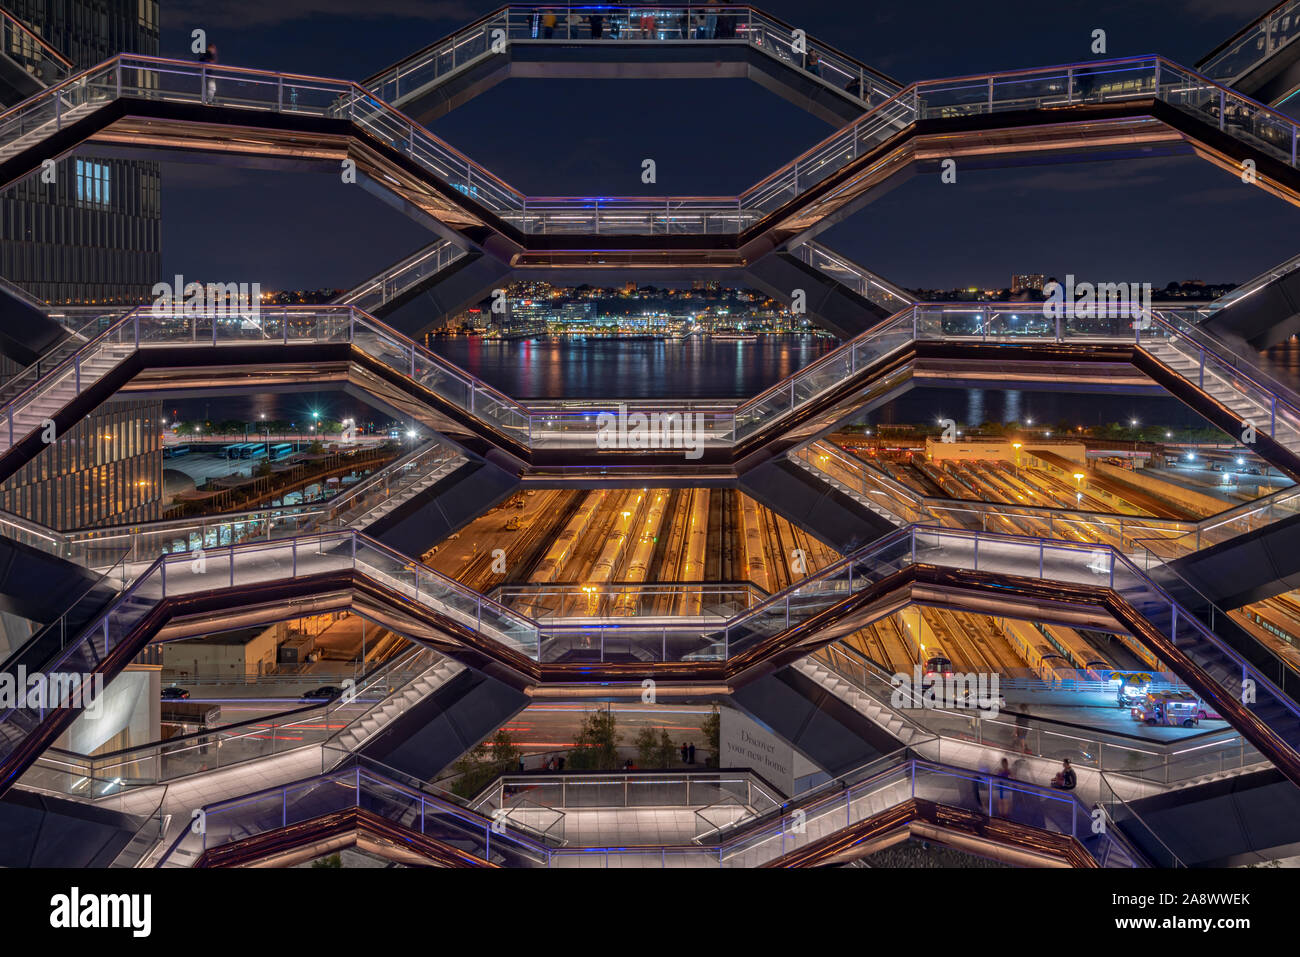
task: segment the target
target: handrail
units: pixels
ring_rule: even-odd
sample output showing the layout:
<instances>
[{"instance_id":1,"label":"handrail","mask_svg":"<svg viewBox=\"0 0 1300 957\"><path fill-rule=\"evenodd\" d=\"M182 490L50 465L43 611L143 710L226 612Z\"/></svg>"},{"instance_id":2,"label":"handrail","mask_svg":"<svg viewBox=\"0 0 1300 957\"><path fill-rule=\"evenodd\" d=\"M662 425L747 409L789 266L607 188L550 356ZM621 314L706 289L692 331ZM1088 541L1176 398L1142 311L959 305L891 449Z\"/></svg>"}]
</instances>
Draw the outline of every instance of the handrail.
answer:
<instances>
[{"instance_id":1,"label":"handrail","mask_svg":"<svg viewBox=\"0 0 1300 957\"><path fill-rule=\"evenodd\" d=\"M1262 111L1281 125L1297 128L1296 120L1235 90L1161 56L1154 54L1095 61L1082 61L1069 64L949 77L914 82L883 103L873 108L849 125L831 134L799 155L784 166L769 174L741 193L741 201L788 172L796 170L799 164L810 159L842 138L854 138L856 130L879 119L891 105L904 104L911 98L914 115L921 95L928 89L961 83L994 83L999 80L1062 71L1082 70L1087 75L1099 74L1104 68L1150 63L1154 66L1163 66L1188 74L1191 79L1205 84L1236 100L1240 100ZM1158 85L1151 95L1159 96Z\"/></svg>"},{"instance_id":2,"label":"handrail","mask_svg":"<svg viewBox=\"0 0 1300 957\"><path fill-rule=\"evenodd\" d=\"M995 512L999 514L1043 518L1065 515L1080 516L1085 520L1128 519L1158 528L1168 527L1181 532L1193 531L1197 523L1147 516L1116 516L1112 513L1060 507L1029 506L931 496L915 491L865 462L846 454L823 440L816 440L795 452L816 451L817 455L833 458L848 467L870 476L872 481L884 486L919 510L947 509L983 512ZM1280 492L1295 492L1290 487ZM1259 501L1246 504L1258 507Z\"/></svg>"},{"instance_id":3,"label":"handrail","mask_svg":"<svg viewBox=\"0 0 1300 957\"><path fill-rule=\"evenodd\" d=\"M228 342L283 344L319 339L322 332L309 330L307 337L290 335L289 322L296 318L338 322L323 333L330 341L350 342L365 352L365 333L377 333L401 353L399 372L424 383L423 376L435 371L440 378L425 386L492 428L529 447L543 446L550 441L593 441L598 423L591 419L608 408L589 405L565 409L526 406L354 306L274 307L262 310L261 338L219 333L219 313L192 318L141 306L115 322L0 408L0 421L10 421L10 445L36 429L40 420L31 415L25 424L19 421L25 408L54 383L74 381L77 395L88 380L80 371L85 358L114 347L135 349L181 341L203 347ZM952 304L920 303L910 306L751 398L730 408L718 406L703 414L712 415L713 427L701 440L712 446L732 446L822 397L850 376L884 360L913 342L935 338L964 338L944 331L942 318L953 313L981 317L981 325L1004 313L1034 317L1041 309L1033 304ZM1100 331L1071 325L1072 320L1039 319L1040 329L991 331L985 327L973 335L981 341L1049 340L1112 341L1142 346L1145 341L1186 340L1204 365L1207 357L1232 370L1228 375L1270 395L1275 416L1278 405L1295 422L1300 422L1300 397L1260 369L1242 368L1243 360L1232 358L1200 329L1162 308L1153 311L1145 334L1140 324L1130 332L1117 326ZM141 326L151 320L181 322L161 332ZM198 337L198 321L211 322L211 336ZM269 332L266 322L281 322L281 333ZM689 412L699 403L686 403L683 410ZM392 364L382 351L378 360ZM446 389L445 382L453 382L458 389Z\"/></svg>"},{"instance_id":4,"label":"handrail","mask_svg":"<svg viewBox=\"0 0 1300 957\"><path fill-rule=\"evenodd\" d=\"M116 62L122 54L118 54L109 57L100 63L94 66L73 74L52 86L48 87L17 103L0 111L0 124L19 111L26 108L37 100L47 97L51 98L74 84L88 80L92 75L101 70L106 70Z\"/></svg>"},{"instance_id":5,"label":"handrail","mask_svg":"<svg viewBox=\"0 0 1300 957\"><path fill-rule=\"evenodd\" d=\"M636 13L647 8L655 13L711 13L737 18L737 26L745 29L746 35L732 37L729 41L747 44L767 52L760 40L756 43L750 36L755 30L755 17L793 34L795 27L751 4L728 5L724 10L706 2L689 4L679 3L655 4L648 8L634 4L603 4L583 3L561 4L506 4L465 26L420 49L363 80L362 85L377 92L387 83L399 81L449 50L453 51L491 26L503 24L508 32L511 22L511 13L516 10L526 19L548 11L565 18L565 36L554 36L554 42L571 42L582 39L572 35L572 26L577 18L597 12L613 20L625 11L630 22ZM808 37L808 48L817 52L825 62L827 56L844 61L863 79L868 79L888 93L901 87L900 82L850 55L819 40ZM723 37L664 37L649 38L654 44L709 43L729 42ZM457 63L455 56L448 73L461 69L485 55L490 55L490 50ZM539 42L539 38L511 38L512 42ZM613 42L610 37L602 42Z\"/></svg>"},{"instance_id":6,"label":"handrail","mask_svg":"<svg viewBox=\"0 0 1300 957\"><path fill-rule=\"evenodd\" d=\"M1300 253L1243 283L1197 310L1205 319L1209 319L1218 311L1233 305L1237 302L1252 295L1276 280L1300 268ZM1300 0L1296 0L1298 6L1300 6Z\"/></svg>"},{"instance_id":7,"label":"handrail","mask_svg":"<svg viewBox=\"0 0 1300 957\"><path fill-rule=\"evenodd\" d=\"M5 278L0 277L0 289L27 305L45 312L49 306L21 287Z\"/></svg>"},{"instance_id":8,"label":"handrail","mask_svg":"<svg viewBox=\"0 0 1300 957\"><path fill-rule=\"evenodd\" d=\"M850 813L841 826L831 822L831 832L854 822L853 801L895 783L904 785L900 799L919 797L918 786L928 782L927 775L976 783L978 813L1002 818L1001 809L994 810L992 798L995 789L1069 807L1069 836L1079 841L1100 864L1108 858L1103 850L1089 848L1083 838L1090 835L1091 812L1076 795L995 775L951 766L911 755L905 748L745 821L739 831L714 844L556 849L510 828L506 821L494 828L490 818L376 771L366 775L359 761L353 766L208 805L203 810L209 826L202 834L202 849L208 850L207 835L224 814L245 808L274 807L277 795L283 810L278 824L273 820L254 831L249 824L240 825L236 839L233 826L222 829L233 840L289 825L288 796L292 793L305 796L314 793L313 783L348 782L348 787L336 792L342 797L353 793L358 807L368 788L387 788L418 800L422 822L426 802L437 808L439 815L455 819L474 836L482 835L482 858L491 857L495 836L529 852L524 862L546 867L571 856L587 858L600 853L654 854L658 851L689 854L722 866L748 848L762 845L761 858L768 862L786 853L786 835L803 838L794 843L806 847L814 838L801 827L786 829L786 821L822 822L831 814L838 823L843 805ZM1104 835L1128 857L1128 866L1138 866L1145 861L1122 831ZM191 835L186 828L159 859L162 867ZM774 843L770 822L779 814L780 843ZM877 813L868 807L858 812L858 821ZM963 786L957 789L964 802L971 789ZM977 796L981 786L988 791L988 803ZM377 804L380 814L394 802L387 801ZM396 809L403 816L411 807Z\"/></svg>"},{"instance_id":9,"label":"handrail","mask_svg":"<svg viewBox=\"0 0 1300 957\"><path fill-rule=\"evenodd\" d=\"M1157 310L1152 313L1152 321L1179 337L1188 339L1226 365L1230 366L1234 372L1260 389L1282 398L1292 411L1300 416L1300 394L1295 391L1294 387L1273 377L1270 373L1226 348L1197 324L1185 321L1180 328L1170 316L1171 310ZM1138 333L1138 344L1141 345L1141 329Z\"/></svg>"},{"instance_id":10,"label":"handrail","mask_svg":"<svg viewBox=\"0 0 1300 957\"><path fill-rule=\"evenodd\" d=\"M901 307L917 304L917 300L914 294L892 283L888 280L850 260L846 257L813 240L806 240L788 251L812 267L823 273L828 272L817 264L816 259L832 260L838 265L860 278L864 285L868 287L875 286L880 288L888 298L899 300ZM875 301L868 291L861 294L870 301ZM877 301L877 304L888 308L889 304Z\"/></svg>"},{"instance_id":11,"label":"handrail","mask_svg":"<svg viewBox=\"0 0 1300 957\"><path fill-rule=\"evenodd\" d=\"M1137 68L1150 71L1153 90L1144 78L1142 90L1124 95L1126 99L1162 98L1161 72L1186 79L1177 94L1185 94L1189 83L1199 89L1218 91L1223 102L1240 103L1271 124L1297 132L1296 121L1213 80L1159 56L1149 55L922 81L913 84L863 114L857 121L831 135L720 207L728 212L720 222L741 230L750 218L744 205L766 186L792 173L796 174L803 163L807 173L809 160L821 153L828 158L815 164L815 172L823 173L829 168L837 169L850 159L837 143L852 141L855 147L864 126L885 120L887 128L901 130L912 124L926 107L925 94L958 84L988 83L991 98L997 82L1044 74L1073 81L1076 69L1081 76L1103 77L1107 68ZM535 224L545 231L546 221L530 218L529 205L545 198L528 197L496 176L360 85L351 82L242 68L216 67L184 61L122 54L106 63L110 70L144 69L153 66L180 66L197 77L274 78L277 82L314 83L343 96L348 102L325 111L325 115L341 115L344 107L355 122L365 125L365 120L354 117L355 105L397 118L404 133L426 139L438 151L463 165L469 177L503 190L510 210L522 215L521 228L532 232ZM640 203L657 211L661 205L671 215L673 202L684 202L682 197L606 197L598 200L570 197L562 200L581 208L602 204ZM797 174L793 185L796 196L802 191ZM87 78L102 68L94 68L77 76ZM992 113L997 103L990 98L987 109ZM401 150L411 145L404 141L395 145ZM1220 127L1230 130L1219 116ZM896 117L890 113L897 109L902 111ZM739 215L732 219L732 206ZM0 114L2 125L8 114ZM771 210L759 210L765 217Z\"/></svg>"},{"instance_id":12,"label":"handrail","mask_svg":"<svg viewBox=\"0 0 1300 957\"><path fill-rule=\"evenodd\" d=\"M357 305L366 308L361 302L378 291L381 305L389 301L389 281L407 272L424 268L432 256L436 271L440 271L469 253L464 247L445 239L439 239L365 280L353 288L332 300L332 304L345 305ZM446 252L450 253L445 261L442 255ZM394 292L405 291L408 286Z\"/></svg>"},{"instance_id":13,"label":"handrail","mask_svg":"<svg viewBox=\"0 0 1300 957\"><path fill-rule=\"evenodd\" d=\"M66 532L51 529L23 517L0 511L0 532L11 530L8 535L21 541L34 540L39 548L57 556L77 561L90 567L99 567L88 559L81 561L76 554L79 548L112 546L115 541L127 537L134 543L125 548L117 558L117 564L122 564L135 554L137 540L158 537L184 535L188 546L189 533L198 532L205 548L208 534L229 526L301 522L296 532L321 528L349 510L355 500L373 491L395 475L399 475L427 456L433 456L434 463L451 463L462 457L452 447L434 439L386 465L353 486L318 505L270 507L203 517L90 528ZM273 530L268 528L267 539Z\"/></svg>"},{"instance_id":14,"label":"handrail","mask_svg":"<svg viewBox=\"0 0 1300 957\"><path fill-rule=\"evenodd\" d=\"M388 680L409 670L415 663L436 653L421 644L383 662L357 678L356 695L350 702L332 700L322 703L311 703L266 716L246 719L161 740L91 755L50 747L35 762L34 767L58 774L79 774L96 781L103 779L102 772L183 751L190 745L206 746L214 737L219 745L246 737L261 737L270 731L272 743L271 753L284 753L304 747L326 746L354 725L368 717L389 698ZM362 712L332 733L326 726L320 740L288 745L277 751L274 746L278 738L277 732L297 727L310 719L327 718L341 707L349 707L377 689L384 691ZM188 770L178 775L167 776L161 771L142 786L151 786L192 773ZM266 754L256 754L221 766L263 758ZM118 789L126 791L128 784L124 780ZM426 669L418 669L416 676Z\"/></svg>"},{"instance_id":15,"label":"handrail","mask_svg":"<svg viewBox=\"0 0 1300 957\"><path fill-rule=\"evenodd\" d=\"M868 480L883 486L917 510L931 513L953 511L986 513L1002 516L1036 518L1042 521L1078 517L1080 521L1093 524L1133 525L1137 530L1158 529L1178 533L1178 537L1149 539L1133 538L1134 544L1142 548L1152 541L1168 545L1177 543L1182 536L1195 535L1198 541L1201 533L1232 522L1238 518L1300 497L1300 487L1290 486L1280 488L1263 497L1239 504L1195 521L1174 520L1148 516L1134 516L1077 509L1018 505L924 495L899 482L870 464L845 453L824 440L816 440L788 453L807 462L834 481L835 477L818 465L816 459L824 456L836 460L843 468L853 470ZM1188 550L1196 550L1196 544Z\"/></svg>"},{"instance_id":16,"label":"handrail","mask_svg":"<svg viewBox=\"0 0 1300 957\"><path fill-rule=\"evenodd\" d=\"M1099 771L1099 777L1104 788L1102 798L1103 810L1112 823L1121 825L1113 811L1106 809L1105 805L1107 800L1106 792L1109 792L1109 800L1112 805L1118 803L1160 846L1167 854L1173 867L1178 868L1187 866L1168 846L1163 840L1132 807L1111 785L1106 773Z\"/></svg>"},{"instance_id":17,"label":"handrail","mask_svg":"<svg viewBox=\"0 0 1300 957\"><path fill-rule=\"evenodd\" d=\"M1276 53L1281 47L1271 50L1267 49L1272 23L1280 19L1284 11L1291 11L1293 28L1296 24L1294 17L1300 4L1295 0L1283 0L1276 5L1270 8L1232 34L1195 63L1196 69L1209 76L1217 65L1228 60L1228 54L1231 49L1241 46L1243 41L1254 34L1262 35L1265 40L1265 48L1263 57L1253 61L1244 69L1230 71L1223 73L1224 79L1236 79ZM1283 47L1291 42L1294 36L1282 43Z\"/></svg>"},{"instance_id":18,"label":"handrail","mask_svg":"<svg viewBox=\"0 0 1300 957\"><path fill-rule=\"evenodd\" d=\"M367 771L359 761L332 770L305 780L272 786L255 792L208 805L203 810L209 820L217 818L222 812L257 803L270 795L287 795L291 788L298 788L308 782L346 781L350 776L356 783L351 789L359 795L364 786L363 779L368 778L389 789L395 789L419 800L422 808L427 803L437 809L440 815L454 818L474 828L483 828L485 842L490 843L493 837L503 837L526 846L536 854L545 858L551 849L532 838L514 831L503 823L498 825L505 833L492 826L494 822L475 813L443 796L395 779L379 771ZM186 827L158 860L160 868L192 833ZM206 829L202 834L206 848Z\"/></svg>"},{"instance_id":19,"label":"handrail","mask_svg":"<svg viewBox=\"0 0 1300 957\"><path fill-rule=\"evenodd\" d=\"M1184 754L1194 754L1209 746L1236 743L1244 748L1247 744L1240 734L1232 728L1197 736L1193 747L1180 751L1183 741L1156 741L1122 732L1096 729L1073 722L1041 716L1029 716L1032 723L1024 726L1029 729L1045 725L1051 735L1104 748L1108 744L1130 753L1160 754L1163 759L1157 764L1123 769L1103 767L1104 753L1098 753L1096 771L1147 782L1151 773L1163 770L1165 774L1159 783L1172 784L1181 779L1169 779L1168 770ZM943 709L896 709L865 685L850 671L838 667L820 655L816 660L832 670L893 715L909 723L917 733L932 737L947 738L943 730L927 726L921 718L912 719L912 714L924 715L933 711L947 715L954 713ZM891 676L880 665L845 641L841 640L822 649L836 655L843 655L869 675L888 686ZM1006 724L999 718L980 717L976 723L981 729L987 724ZM1141 749L1111 742L1112 737L1145 745ZM1188 775L1194 778L1204 773L1203 769L1195 768ZM1092 731L1091 738L1076 734L1078 730ZM981 739L979 743L985 747L999 747ZM1209 745L1202 742L1216 737L1220 739Z\"/></svg>"},{"instance_id":20,"label":"handrail","mask_svg":"<svg viewBox=\"0 0 1300 957\"><path fill-rule=\"evenodd\" d=\"M45 40L15 16L0 8L0 16L23 33L32 41L42 48L45 52L69 70L74 69L74 64Z\"/></svg>"}]
</instances>

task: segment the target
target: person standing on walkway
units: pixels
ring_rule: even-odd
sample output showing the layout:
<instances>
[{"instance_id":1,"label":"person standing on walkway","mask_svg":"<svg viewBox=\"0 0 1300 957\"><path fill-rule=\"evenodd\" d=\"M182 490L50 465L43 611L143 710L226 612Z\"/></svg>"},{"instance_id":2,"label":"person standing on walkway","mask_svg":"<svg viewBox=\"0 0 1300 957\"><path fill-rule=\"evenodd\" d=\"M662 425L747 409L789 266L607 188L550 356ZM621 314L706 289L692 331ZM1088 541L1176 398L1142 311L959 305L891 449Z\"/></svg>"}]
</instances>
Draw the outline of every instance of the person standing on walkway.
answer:
<instances>
[{"instance_id":1,"label":"person standing on walkway","mask_svg":"<svg viewBox=\"0 0 1300 957\"><path fill-rule=\"evenodd\" d=\"M1015 717L1015 730L1013 744L1013 750L1024 753L1032 753L1027 743L1027 737L1029 729L1028 724L1028 715L1023 712L1018 712Z\"/></svg>"},{"instance_id":2,"label":"person standing on walkway","mask_svg":"<svg viewBox=\"0 0 1300 957\"><path fill-rule=\"evenodd\" d=\"M695 765L696 749L694 743L691 743L688 748L688 764Z\"/></svg>"},{"instance_id":3,"label":"person standing on walkway","mask_svg":"<svg viewBox=\"0 0 1300 957\"><path fill-rule=\"evenodd\" d=\"M999 816L1006 817L1010 815L1012 802L1011 792L1005 782L1013 777L1012 771L1007 758L1003 757L995 774L999 780L996 786L996 811Z\"/></svg>"},{"instance_id":4,"label":"person standing on walkway","mask_svg":"<svg viewBox=\"0 0 1300 957\"><path fill-rule=\"evenodd\" d=\"M210 73L207 77L203 94L203 103L209 105L215 105L216 91L216 80ZM206 49L199 57L199 62L209 66L215 66L218 61L217 46L213 43L208 43Z\"/></svg>"}]
</instances>

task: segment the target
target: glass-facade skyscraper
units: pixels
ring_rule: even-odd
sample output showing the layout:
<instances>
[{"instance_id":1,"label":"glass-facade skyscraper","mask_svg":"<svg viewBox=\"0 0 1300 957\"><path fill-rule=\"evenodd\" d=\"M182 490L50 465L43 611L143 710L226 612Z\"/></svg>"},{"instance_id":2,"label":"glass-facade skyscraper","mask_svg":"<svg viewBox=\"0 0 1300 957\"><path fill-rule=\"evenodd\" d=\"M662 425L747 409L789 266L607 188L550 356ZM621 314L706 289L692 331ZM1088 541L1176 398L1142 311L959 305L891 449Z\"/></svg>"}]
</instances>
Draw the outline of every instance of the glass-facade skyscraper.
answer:
<instances>
[{"instance_id":1,"label":"glass-facade skyscraper","mask_svg":"<svg viewBox=\"0 0 1300 957\"><path fill-rule=\"evenodd\" d=\"M0 275L50 305L139 303L145 301L161 273L161 212L159 163L94 157L92 148L58 162L53 184L33 175L0 196ZM6 10L82 70L123 52L156 55L159 48L159 6L157 0L6 0Z\"/></svg>"}]
</instances>

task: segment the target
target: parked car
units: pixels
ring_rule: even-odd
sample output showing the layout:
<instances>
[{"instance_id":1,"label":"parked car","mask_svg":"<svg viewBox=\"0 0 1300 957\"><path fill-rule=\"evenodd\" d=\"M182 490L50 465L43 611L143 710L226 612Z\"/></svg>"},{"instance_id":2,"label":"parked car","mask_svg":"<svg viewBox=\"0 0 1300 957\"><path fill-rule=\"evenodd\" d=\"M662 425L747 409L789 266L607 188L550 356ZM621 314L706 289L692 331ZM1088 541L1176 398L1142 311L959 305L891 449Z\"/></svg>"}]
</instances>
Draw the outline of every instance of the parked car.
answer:
<instances>
[{"instance_id":1,"label":"parked car","mask_svg":"<svg viewBox=\"0 0 1300 957\"><path fill-rule=\"evenodd\" d=\"M304 702L312 701L327 700L337 697L343 694L343 689L337 686L323 686L304 693L300 700Z\"/></svg>"}]
</instances>

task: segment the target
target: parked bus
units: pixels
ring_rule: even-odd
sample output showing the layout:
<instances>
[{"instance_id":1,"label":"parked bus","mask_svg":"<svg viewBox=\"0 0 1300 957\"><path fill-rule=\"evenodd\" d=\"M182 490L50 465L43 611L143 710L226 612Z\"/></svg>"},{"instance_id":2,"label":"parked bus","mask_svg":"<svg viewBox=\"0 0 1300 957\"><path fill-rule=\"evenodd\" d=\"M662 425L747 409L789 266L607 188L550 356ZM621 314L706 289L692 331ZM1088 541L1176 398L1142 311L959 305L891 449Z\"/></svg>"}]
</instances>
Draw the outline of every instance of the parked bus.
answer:
<instances>
[{"instance_id":1,"label":"parked bus","mask_svg":"<svg viewBox=\"0 0 1300 957\"><path fill-rule=\"evenodd\" d=\"M267 457L267 445L264 443L251 443L241 449L240 457L243 459L251 459L256 460Z\"/></svg>"},{"instance_id":2,"label":"parked bus","mask_svg":"<svg viewBox=\"0 0 1300 957\"><path fill-rule=\"evenodd\" d=\"M271 446L270 453L271 460L278 460L287 457L293 453L293 445L290 443L282 443Z\"/></svg>"},{"instance_id":3,"label":"parked bus","mask_svg":"<svg viewBox=\"0 0 1300 957\"><path fill-rule=\"evenodd\" d=\"M237 459L245 457L244 450L249 447L252 443L237 443L227 446L224 450L225 457L229 459Z\"/></svg>"},{"instance_id":4,"label":"parked bus","mask_svg":"<svg viewBox=\"0 0 1300 957\"><path fill-rule=\"evenodd\" d=\"M175 446L163 446L163 458L172 458L182 456L191 451L187 445L177 445Z\"/></svg>"}]
</instances>

